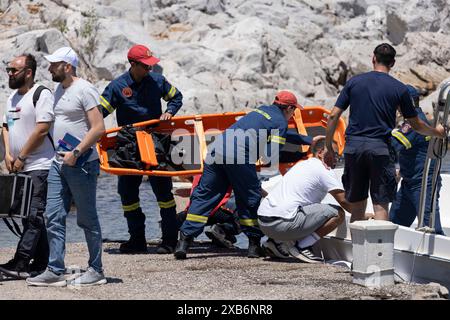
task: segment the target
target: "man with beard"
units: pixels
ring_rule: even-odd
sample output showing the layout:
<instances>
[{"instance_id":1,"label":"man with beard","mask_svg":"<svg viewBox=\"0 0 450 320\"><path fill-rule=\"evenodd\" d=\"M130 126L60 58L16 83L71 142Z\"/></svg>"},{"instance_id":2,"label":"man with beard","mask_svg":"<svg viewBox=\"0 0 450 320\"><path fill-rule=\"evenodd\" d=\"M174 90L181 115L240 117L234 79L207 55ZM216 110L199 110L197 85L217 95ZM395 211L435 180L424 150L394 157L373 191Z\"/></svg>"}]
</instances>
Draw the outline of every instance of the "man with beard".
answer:
<instances>
[{"instance_id":1,"label":"man with beard","mask_svg":"<svg viewBox=\"0 0 450 320\"><path fill-rule=\"evenodd\" d=\"M55 142L64 141L69 134L81 140L71 151L59 152L52 163L49 173L47 205L45 215L47 222L47 230L50 252L47 270L39 276L27 279L28 285L41 286L66 286L64 258L65 252L66 218L73 200L77 209L77 224L84 230L89 254L88 269L80 276L68 284L82 286L90 286L107 283L104 275L101 256L102 252L102 236L96 206L96 188L99 171L98 153L92 147L104 133L104 125L102 116L97 107L99 100L99 95L95 87L87 81L77 77L76 70L78 63L78 57L72 48L64 47L45 57L50 63L49 71L52 75L53 81L58 82L55 92L55 103L54 110L55 114L54 135ZM82 155L91 153L86 162L77 161Z\"/></svg>"},{"instance_id":2,"label":"man with beard","mask_svg":"<svg viewBox=\"0 0 450 320\"><path fill-rule=\"evenodd\" d=\"M54 120L53 104L54 100L52 93L46 88L35 83L36 63L35 57L27 53L13 59L6 68L9 78L9 87L15 90L7 100L6 113L3 119L3 137L6 151L5 158L6 166L9 172L25 174L31 177L33 185L33 191L30 210L28 218L23 220L24 229L20 239L13 259L7 263L0 266L0 272L15 279L26 279L33 272L44 271L47 264L49 251L47 240L47 236L43 214L45 210L47 191L47 177L54 153L51 137L48 133Z\"/></svg>"}]
</instances>

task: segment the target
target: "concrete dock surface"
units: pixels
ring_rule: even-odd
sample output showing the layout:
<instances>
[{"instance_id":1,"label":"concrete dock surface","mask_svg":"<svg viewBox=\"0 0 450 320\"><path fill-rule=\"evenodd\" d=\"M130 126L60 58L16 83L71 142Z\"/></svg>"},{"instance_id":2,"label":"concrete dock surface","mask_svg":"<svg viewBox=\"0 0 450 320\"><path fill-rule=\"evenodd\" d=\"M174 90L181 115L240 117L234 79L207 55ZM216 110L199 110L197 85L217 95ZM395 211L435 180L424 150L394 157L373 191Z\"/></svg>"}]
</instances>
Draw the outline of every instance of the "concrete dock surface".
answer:
<instances>
[{"instance_id":1,"label":"concrete dock surface","mask_svg":"<svg viewBox=\"0 0 450 320\"><path fill-rule=\"evenodd\" d=\"M169 300L173 299L190 300L212 299L227 300L253 299L258 300L308 300L312 299L325 300L374 300L397 299L401 300L418 299L443 299L438 286L410 284L397 284L391 287L372 289L352 284L352 277L348 269L325 264L314 265L302 263L295 260L274 260L267 258L247 259L245 250L219 249L205 242L195 244L187 260L179 261L174 259L173 255L156 255L156 243L148 245L148 254L132 255L119 254L119 243L105 243L103 257L104 268L108 283L100 286L79 288L40 288L27 286L25 281L3 278L0 282L0 300L39 300L43 299L58 300L108 300L112 299L127 300ZM67 244L66 267L87 268L87 249L85 244ZM0 253L0 262L5 263L13 256L14 249L1 248Z\"/></svg>"}]
</instances>

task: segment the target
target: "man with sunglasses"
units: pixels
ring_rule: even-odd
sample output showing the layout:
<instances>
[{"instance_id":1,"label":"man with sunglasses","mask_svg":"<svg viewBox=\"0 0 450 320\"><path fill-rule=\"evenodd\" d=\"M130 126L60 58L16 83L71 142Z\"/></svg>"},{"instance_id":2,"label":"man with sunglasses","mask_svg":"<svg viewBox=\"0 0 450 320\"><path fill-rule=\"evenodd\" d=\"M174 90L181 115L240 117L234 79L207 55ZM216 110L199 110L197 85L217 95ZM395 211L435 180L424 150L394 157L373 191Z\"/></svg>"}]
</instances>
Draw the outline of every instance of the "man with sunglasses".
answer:
<instances>
[{"instance_id":1,"label":"man with sunglasses","mask_svg":"<svg viewBox=\"0 0 450 320\"><path fill-rule=\"evenodd\" d=\"M52 143L47 136L55 117L53 110L54 98L50 90L41 90L40 86L34 82L37 64L34 56L26 53L13 59L6 69L9 79L9 88L15 90L8 99L6 105L6 113L3 119L3 141L5 145L5 163L9 172L25 174L31 177L33 185L33 192L31 202L31 207L28 218L23 220L24 229L20 239L13 259L7 263L0 265L0 272L16 279L26 279L31 273L45 270L47 265L49 252L46 229L43 214L45 210L47 191L47 178L54 153ZM36 90L41 91L36 101Z\"/></svg>"},{"instance_id":2,"label":"man with sunglasses","mask_svg":"<svg viewBox=\"0 0 450 320\"><path fill-rule=\"evenodd\" d=\"M122 126L153 119L170 120L182 106L182 95L180 91L169 83L163 75L150 71L160 60L154 56L150 49L142 45L135 45L128 51L128 60L131 66L129 70L111 82L105 89L100 98L100 107L105 118L116 110L117 125ZM127 221L130 240L120 245L121 253L147 253L147 247L145 233L145 216L141 208L139 198L139 187L142 181L142 176L118 176L118 192L121 198L124 214ZM172 181L170 177L161 177L151 176L149 180L160 208L162 236L162 242L157 249L158 254L168 254L173 252L177 242L178 233L176 213L176 205L172 191ZM167 107L164 113L162 111L161 98L167 102Z\"/></svg>"}]
</instances>

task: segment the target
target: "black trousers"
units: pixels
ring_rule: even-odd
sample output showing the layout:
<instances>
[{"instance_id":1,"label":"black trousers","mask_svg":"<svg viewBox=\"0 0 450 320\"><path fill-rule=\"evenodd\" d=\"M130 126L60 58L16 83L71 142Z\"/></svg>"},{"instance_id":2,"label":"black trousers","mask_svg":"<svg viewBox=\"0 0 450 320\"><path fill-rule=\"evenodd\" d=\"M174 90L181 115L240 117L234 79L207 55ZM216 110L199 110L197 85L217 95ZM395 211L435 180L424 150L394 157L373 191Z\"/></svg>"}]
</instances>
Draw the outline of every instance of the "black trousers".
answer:
<instances>
[{"instance_id":1,"label":"black trousers","mask_svg":"<svg viewBox=\"0 0 450 320\"><path fill-rule=\"evenodd\" d=\"M22 173L31 177L33 185L33 193L31 201L30 211L28 219L23 219L23 233L18 244L15 257L29 262L33 259L35 264L45 267L48 263L49 251L44 215L46 205L47 191L47 184L48 170L36 170L33 171Z\"/></svg>"}]
</instances>

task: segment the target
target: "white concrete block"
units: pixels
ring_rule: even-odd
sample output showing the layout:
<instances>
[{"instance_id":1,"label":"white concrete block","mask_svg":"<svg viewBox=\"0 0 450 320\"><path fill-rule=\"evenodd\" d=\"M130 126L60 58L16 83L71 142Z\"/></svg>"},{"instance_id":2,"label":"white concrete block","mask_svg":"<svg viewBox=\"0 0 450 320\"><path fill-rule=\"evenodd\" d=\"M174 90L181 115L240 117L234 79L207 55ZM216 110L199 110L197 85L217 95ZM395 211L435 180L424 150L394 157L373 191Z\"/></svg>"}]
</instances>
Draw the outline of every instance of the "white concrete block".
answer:
<instances>
[{"instance_id":1,"label":"white concrete block","mask_svg":"<svg viewBox=\"0 0 450 320\"><path fill-rule=\"evenodd\" d=\"M353 272L353 283L372 288L376 288L388 286L391 286L395 284L394 277L394 268L389 270L385 270L381 271L379 270L375 270L372 272L360 273L362 272Z\"/></svg>"},{"instance_id":2,"label":"white concrete block","mask_svg":"<svg viewBox=\"0 0 450 320\"><path fill-rule=\"evenodd\" d=\"M350 224L353 246L353 267L354 283L369 286L386 286L394 284L394 237L398 226L388 221L372 220L367 221L358 221Z\"/></svg>"}]
</instances>

